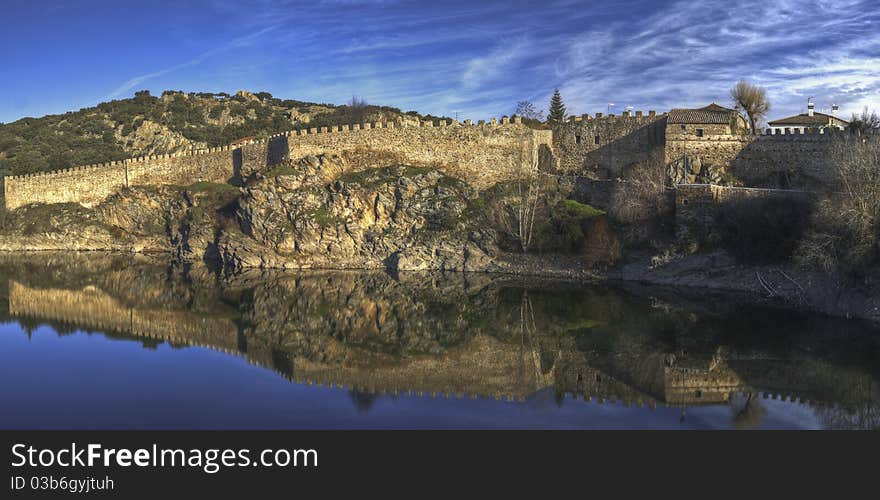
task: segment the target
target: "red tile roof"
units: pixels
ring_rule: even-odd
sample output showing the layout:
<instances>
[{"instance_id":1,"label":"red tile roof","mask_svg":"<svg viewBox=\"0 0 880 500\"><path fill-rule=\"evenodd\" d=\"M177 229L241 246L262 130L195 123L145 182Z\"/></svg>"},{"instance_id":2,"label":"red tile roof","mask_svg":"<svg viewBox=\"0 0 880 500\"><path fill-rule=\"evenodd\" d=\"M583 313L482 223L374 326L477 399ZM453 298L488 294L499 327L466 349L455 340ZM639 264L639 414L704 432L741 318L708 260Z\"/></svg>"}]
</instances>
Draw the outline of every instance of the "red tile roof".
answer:
<instances>
[{"instance_id":1,"label":"red tile roof","mask_svg":"<svg viewBox=\"0 0 880 500\"><path fill-rule=\"evenodd\" d=\"M673 109L668 113L667 123L678 124L730 124L732 115L738 114L736 110L730 109L713 103L705 107L694 109Z\"/></svg>"}]
</instances>

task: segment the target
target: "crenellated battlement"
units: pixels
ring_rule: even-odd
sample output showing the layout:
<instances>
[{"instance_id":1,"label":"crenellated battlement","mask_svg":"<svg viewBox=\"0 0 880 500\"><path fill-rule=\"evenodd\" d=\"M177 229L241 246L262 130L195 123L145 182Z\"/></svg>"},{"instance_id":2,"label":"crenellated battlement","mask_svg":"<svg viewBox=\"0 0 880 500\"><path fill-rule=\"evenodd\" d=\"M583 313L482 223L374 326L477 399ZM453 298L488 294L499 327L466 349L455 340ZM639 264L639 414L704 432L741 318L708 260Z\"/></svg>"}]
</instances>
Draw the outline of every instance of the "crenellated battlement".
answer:
<instances>
[{"instance_id":1,"label":"crenellated battlement","mask_svg":"<svg viewBox=\"0 0 880 500\"><path fill-rule=\"evenodd\" d=\"M621 167L632 164L651 162L654 157L662 157L665 129L665 114L658 114L654 111L627 111L621 116L597 113L593 116L587 114L569 117L565 122L553 124L553 140L558 158L558 170L562 172L581 172L586 168L594 171L602 178L614 178L621 175Z\"/></svg>"},{"instance_id":2,"label":"crenellated battlement","mask_svg":"<svg viewBox=\"0 0 880 500\"><path fill-rule=\"evenodd\" d=\"M591 116L589 113L578 115L572 115L566 118L565 122L579 122L600 120L603 121L630 120L643 120L652 121L665 116L665 113L658 114L655 110L650 110L646 113L641 110L636 110L632 111L626 110L621 115L597 113Z\"/></svg>"},{"instance_id":3,"label":"crenellated battlement","mask_svg":"<svg viewBox=\"0 0 880 500\"><path fill-rule=\"evenodd\" d=\"M97 172L101 169L136 164L153 161L230 151L245 146L266 144L270 141L278 138L350 132L383 129L405 128L412 125L405 121L397 122L367 122L360 124L331 126L306 128L273 134L264 139L257 139L235 143L218 147L193 149L187 151L166 154L146 155L102 163L78 166L63 169L44 171L30 174L5 176L5 179L13 180L28 179L49 176L56 176L60 174ZM480 127L492 128L499 125L497 120L493 117L488 123L481 119L476 125L470 119L460 122L453 119L430 121L420 121L419 127L427 128L453 126ZM516 116L509 118L503 115L500 125L520 125L522 121L520 117Z\"/></svg>"},{"instance_id":4,"label":"crenellated battlement","mask_svg":"<svg viewBox=\"0 0 880 500\"><path fill-rule=\"evenodd\" d=\"M13 209L31 203L78 203L88 206L96 204L128 186L169 184L188 185L198 181L227 182L244 173L249 173L287 158L297 158L311 154L338 153L360 149L388 150L415 164L444 166L478 182L489 183L500 167L489 163L496 162L509 166L521 149L523 140L550 145L551 139L547 131L534 131L524 126L520 118L503 116L499 122L496 118L486 121L424 120L416 124L402 120L395 122L368 122L359 124L316 127L277 133L263 139L254 139L211 148L195 149L176 153L140 156L127 159L18 176L5 176L3 185L6 209ZM434 141L437 147L426 147Z\"/></svg>"},{"instance_id":5,"label":"crenellated battlement","mask_svg":"<svg viewBox=\"0 0 880 500\"><path fill-rule=\"evenodd\" d=\"M63 174L99 172L100 170L115 167L140 164L160 160L164 160L219 152L233 150L238 146L227 145L219 147L194 149L189 151L166 154L146 155L103 163L93 164L71 167L64 169L52 170L29 174L14 176L6 176L3 178L13 180L35 178L49 176L55 176Z\"/></svg>"}]
</instances>

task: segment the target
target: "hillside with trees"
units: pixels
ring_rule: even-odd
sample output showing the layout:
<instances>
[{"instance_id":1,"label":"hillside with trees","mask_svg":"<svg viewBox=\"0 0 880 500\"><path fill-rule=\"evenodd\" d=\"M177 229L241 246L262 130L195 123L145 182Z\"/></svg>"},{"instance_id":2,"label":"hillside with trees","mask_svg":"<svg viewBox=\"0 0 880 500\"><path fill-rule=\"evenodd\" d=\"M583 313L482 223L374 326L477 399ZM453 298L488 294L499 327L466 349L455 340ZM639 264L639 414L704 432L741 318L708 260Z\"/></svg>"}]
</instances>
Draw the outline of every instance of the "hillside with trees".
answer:
<instances>
[{"instance_id":1,"label":"hillside with trees","mask_svg":"<svg viewBox=\"0 0 880 500\"><path fill-rule=\"evenodd\" d=\"M344 105L322 104L277 98L266 92L253 93L241 91L233 95L225 93L186 93L178 91L164 91L160 97L153 96L147 91L139 91L131 98L110 101L76 111L36 118L23 118L9 124L0 124L0 175L19 175L116 160L142 155L172 153L191 149L224 145L245 137L263 138L275 133L303 128L355 123L396 120L402 117L413 120L424 118L416 112L403 113L398 108L370 105L357 97Z\"/></svg>"}]
</instances>

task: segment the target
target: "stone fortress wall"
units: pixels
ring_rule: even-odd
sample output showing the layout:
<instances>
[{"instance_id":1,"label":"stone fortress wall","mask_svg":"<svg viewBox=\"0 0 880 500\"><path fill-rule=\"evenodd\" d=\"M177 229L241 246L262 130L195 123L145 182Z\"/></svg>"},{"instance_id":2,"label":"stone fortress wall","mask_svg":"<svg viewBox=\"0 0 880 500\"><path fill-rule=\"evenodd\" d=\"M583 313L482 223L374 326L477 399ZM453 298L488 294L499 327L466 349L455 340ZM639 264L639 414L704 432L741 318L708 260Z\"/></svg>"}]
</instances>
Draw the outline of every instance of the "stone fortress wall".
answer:
<instances>
[{"instance_id":1,"label":"stone fortress wall","mask_svg":"<svg viewBox=\"0 0 880 500\"><path fill-rule=\"evenodd\" d=\"M746 198L795 197L815 197L817 191L837 189L839 180L829 161L836 140L842 133L815 130L744 135L725 133L726 126L688 125L683 137L680 125L667 124L666 115L636 112L618 116L586 115L571 118L553 127L553 139L557 161L556 174L577 176L575 185L578 198L601 208L608 208L620 179L639 180L628 175L633 166L642 165L659 170L672 177L675 184L669 193L673 199L677 235L683 241L694 236L713 233L719 208L730 200ZM710 183L729 176L750 187L724 186ZM710 170L713 176L697 176L698 172ZM683 160L687 154L687 168Z\"/></svg>"},{"instance_id":2,"label":"stone fortress wall","mask_svg":"<svg viewBox=\"0 0 880 500\"><path fill-rule=\"evenodd\" d=\"M137 158L34 174L4 177L3 187L6 208L11 210L30 203L80 203L86 206L94 205L127 186L155 184L180 184L187 185L197 181L224 182L232 178L234 149L230 145L206 150L164 155L153 155Z\"/></svg>"},{"instance_id":3,"label":"stone fortress wall","mask_svg":"<svg viewBox=\"0 0 880 500\"><path fill-rule=\"evenodd\" d=\"M284 160L319 154L366 155L377 152L400 162L437 167L482 189L515 176L517 171L536 154L542 159L542 169L568 175L585 175L598 179L624 178L628 169L637 164L667 167L681 161L686 152L689 164L724 170L751 187L816 187L834 181L826 160L835 135L815 132L786 134L747 135L727 134L698 136L693 132L684 137L670 125L666 126L666 114L636 111L617 116L587 115L572 118L550 130L532 130L516 118L470 123L424 121L419 127L390 122L305 129L278 134L267 139L183 153L148 156L36 174L4 177L3 190L7 210L31 203L78 203L91 207L127 186L170 184L185 185L200 181L229 182Z\"/></svg>"},{"instance_id":4,"label":"stone fortress wall","mask_svg":"<svg viewBox=\"0 0 880 500\"><path fill-rule=\"evenodd\" d=\"M752 187L786 187L788 183L798 187L817 187L834 183L835 179L827 164L828 155L837 133L823 133L817 129L803 133L766 133L759 135L726 134L724 125L687 125L687 135L683 137L679 125L666 125L667 114L626 112L622 116L595 114L572 117L553 127L553 140L557 173L583 175L596 179L610 180L625 177L629 169L636 165L649 165L658 168L668 167L682 161L686 152L689 162L727 172ZM697 136L697 128L705 135ZM685 178L684 182L694 182Z\"/></svg>"},{"instance_id":5,"label":"stone fortress wall","mask_svg":"<svg viewBox=\"0 0 880 500\"><path fill-rule=\"evenodd\" d=\"M641 111L625 112L621 116L597 114L593 117L586 115L577 116L555 126L553 130L553 142L557 158L556 171L562 174L581 174L587 171L592 172L598 179L611 179L622 176L624 168L633 164L658 162L663 160L665 139L665 114L658 115L655 111L650 111L646 114Z\"/></svg>"},{"instance_id":6,"label":"stone fortress wall","mask_svg":"<svg viewBox=\"0 0 880 500\"><path fill-rule=\"evenodd\" d=\"M813 132L805 134L721 135L710 135L699 137L690 134L685 138L673 133L667 133L664 162L668 165L683 158L686 152L690 162L698 158L702 165L726 170L749 186L758 187L784 187L791 182L803 187L817 187L836 183L836 178L827 161L835 139L838 134Z\"/></svg>"},{"instance_id":7,"label":"stone fortress wall","mask_svg":"<svg viewBox=\"0 0 880 500\"><path fill-rule=\"evenodd\" d=\"M227 182L289 158L295 159L312 154L353 154L370 151L384 153L400 161L416 165L435 166L449 174L467 180L478 187L487 187L498 181L513 177L525 163L552 148L552 132L527 128L518 118L503 117L499 124L495 119L474 125L468 120L463 123L440 121L438 127L431 121L424 121L420 127L391 123L367 123L359 125L314 128L274 135L268 139L171 155L155 155L36 174L4 177L3 188L6 209L13 209L31 203L77 203L91 207L127 186L170 184L187 185L200 181Z\"/></svg>"},{"instance_id":8,"label":"stone fortress wall","mask_svg":"<svg viewBox=\"0 0 880 500\"><path fill-rule=\"evenodd\" d=\"M547 130L531 130L516 118L477 123L422 122L421 126L405 126L395 123L314 128L275 135L267 139L173 155L158 155L4 179L5 208L12 209L31 203L79 203L90 207L128 186L168 184L187 185L197 181L230 182L288 159L320 154L337 154L351 158L364 157L363 166L379 165L369 156L378 152L384 160L436 167L481 189L512 177L536 155L545 159L540 169L582 178L577 187L587 189L589 202L605 209L616 179L626 177L627 169L638 164L669 171L682 168L685 152L691 167L720 169L752 187L804 190L826 189L838 182L827 161L836 134L819 132L756 135L719 134L698 136L690 132L684 138L676 127L666 124L666 114L632 112L617 116L576 117ZM704 233L712 231L717 207L731 196L779 196L787 193L774 189L724 188L683 176L674 189L676 221L681 236L693 232Z\"/></svg>"}]
</instances>

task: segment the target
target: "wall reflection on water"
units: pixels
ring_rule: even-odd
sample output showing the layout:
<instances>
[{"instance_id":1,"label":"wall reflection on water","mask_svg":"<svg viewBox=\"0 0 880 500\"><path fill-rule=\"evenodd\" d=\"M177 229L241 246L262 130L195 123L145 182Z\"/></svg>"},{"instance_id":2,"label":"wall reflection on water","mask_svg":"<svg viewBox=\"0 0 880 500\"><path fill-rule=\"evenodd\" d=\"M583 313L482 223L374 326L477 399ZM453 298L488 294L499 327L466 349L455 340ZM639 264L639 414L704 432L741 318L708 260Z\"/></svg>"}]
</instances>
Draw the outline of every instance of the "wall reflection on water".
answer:
<instances>
[{"instance_id":1,"label":"wall reflection on water","mask_svg":"<svg viewBox=\"0 0 880 500\"><path fill-rule=\"evenodd\" d=\"M684 423L712 419L712 425L746 428L764 427L775 421L777 411L808 415L813 425L837 428L877 428L880 424L880 333L869 325L740 304L724 296L689 297L681 291L581 285L480 275L392 275L380 272L249 273L219 278L202 269L181 269L132 257L47 255L26 258L5 256L0 261L7 316L25 335L46 324L61 337L94 330L90 346L109 338L135 341L155 350L154 357L168 356L159 346L201 346L276 372L275 381L287 379L305 387L319 384L327 399L345 395L352 419L334 419L333 410L301 416L291 426L348 427L370 417L369 426L492 426L492 421L513 426L614 426L590 421L596 412L572 410L574 398L591 400L580 408L602 404L603 413L619 414L625 426L653 427L652 419ZM154 421L142 411L134 427L211 425L211 415L197 415L199 424L170 420ZM414 405L433 397L430 411L445 413L445 420L424 419L400 402ZM235 427L285 426L254 413L244 420L216 424ZM566 412L542 411L538 420L516 420L516 407L566 408ZM384 401L393 401L409 418L387 416ZM0 422L7 427L29 427L25 416ZM25 398L7 382L5 401ZM516 402L504 405L486 405L486 399ZM75 393L88 387L52 387ZM120 410L118 426L126 426L126 412ZM17 412L29 412L28 404L20 404ZM152 389L175 392L174 385ZM129 370L143 369L131 361ZM63 351L63 342L50 348ZM248 380L239 381L246 392Z\"/></svg>"}]
</instances>

